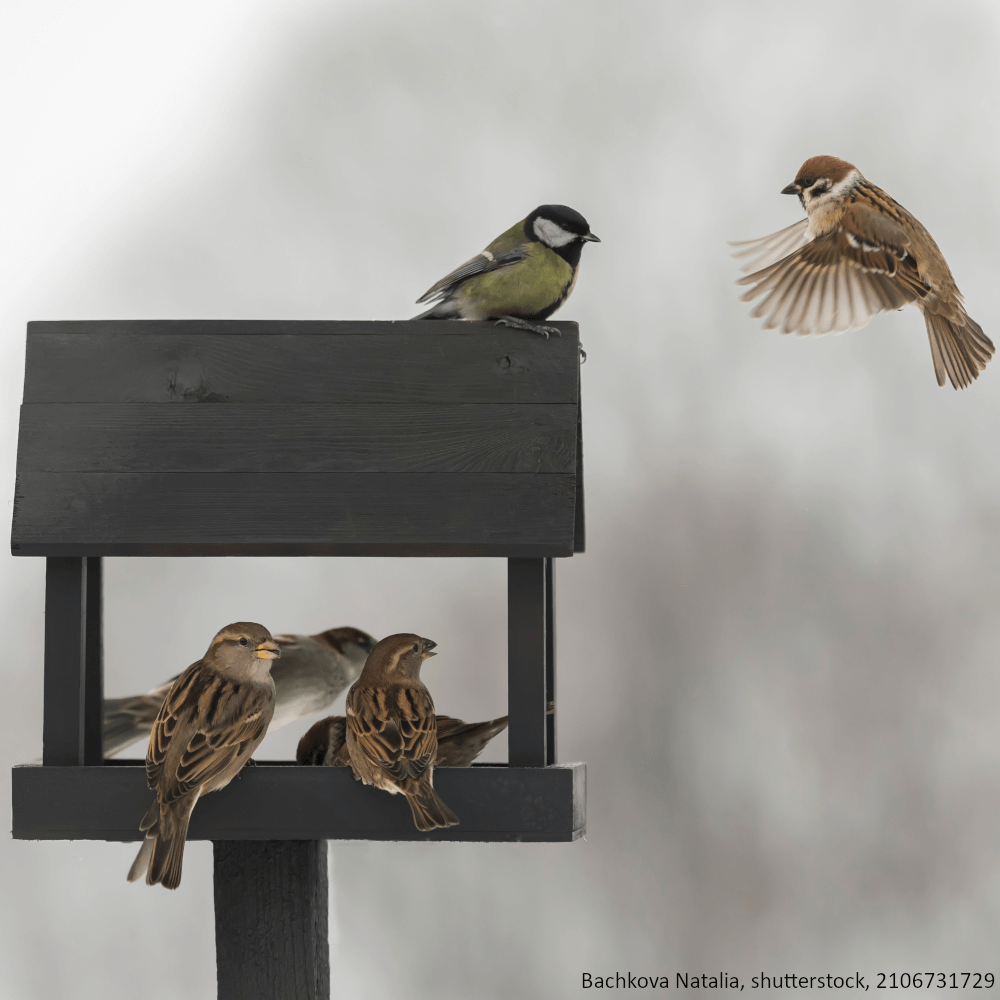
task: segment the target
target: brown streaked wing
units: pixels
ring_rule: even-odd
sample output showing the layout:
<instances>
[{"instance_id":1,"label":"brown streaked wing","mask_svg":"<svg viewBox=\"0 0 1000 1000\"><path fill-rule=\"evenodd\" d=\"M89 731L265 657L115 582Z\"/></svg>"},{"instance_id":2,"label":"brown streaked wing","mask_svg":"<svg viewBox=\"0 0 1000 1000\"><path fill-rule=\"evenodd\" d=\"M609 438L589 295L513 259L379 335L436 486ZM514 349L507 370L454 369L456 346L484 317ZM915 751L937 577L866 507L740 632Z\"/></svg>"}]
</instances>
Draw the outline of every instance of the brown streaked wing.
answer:
<instances>
[{"instance_id":1,"label":"brown streaked wing","mask_svg":"<svg viewBox=\"0 0 1000 1000\"><path fill-rule=\"evenodd\" d=\"M746 241L731 241L728 245L739 248L731 253L731 257L738 260L749 259L741 268L741 272L746 273L764 268L782 259L801 247L807 242L808 219L803 219L798 222L776 233L757 239Z\"/></svg>"},{"instance_id":2,"label":"brown streaked wing","mask_svg":"<svg viewBox=\"0 0 1000 1000\"><path fill-rule=\"evenodd\" d=\"M357 748L374 764L385 771L397 782L421 776L433 760L437 743L436 726L432 702L425 688L398 687L390 689L352 689L349 699L350 718Z\"/></svg>"},{"instance_id":3,"label":"brown streaked wing","mask_svg":"<svg viewBox=\"0 0 1000 1000\"><path fill-rule=\"evenodd\" d=\"M155 788L160 776L169 743L177 726L186 701L191 694L192 687L198 687L199 668L202 661L197 661L180 674L171 687L163 701L152 726L146 760L146 768L147 782L150 788ZM197 700L197 692L193 697Z\"/></svg>"},{"instance_id":4,"label":"brown streaked wing","mask_svg":"<svg viewBox=\"0 0 1000 1000\"><path fill-rule=\"evenodd\" d=\"M902 263L890 248L853 246L845 230L837 229L814 240L781 261L741 279L736 283L751 286L741 299L748 302L761 295L765 296L752 312L752 316L765 319L765 328L781 328L784 333L809 334L838 333L863 327L880 311L899 308L926 296L929 290L912 268Z\"/></svg>"}]
</instances>

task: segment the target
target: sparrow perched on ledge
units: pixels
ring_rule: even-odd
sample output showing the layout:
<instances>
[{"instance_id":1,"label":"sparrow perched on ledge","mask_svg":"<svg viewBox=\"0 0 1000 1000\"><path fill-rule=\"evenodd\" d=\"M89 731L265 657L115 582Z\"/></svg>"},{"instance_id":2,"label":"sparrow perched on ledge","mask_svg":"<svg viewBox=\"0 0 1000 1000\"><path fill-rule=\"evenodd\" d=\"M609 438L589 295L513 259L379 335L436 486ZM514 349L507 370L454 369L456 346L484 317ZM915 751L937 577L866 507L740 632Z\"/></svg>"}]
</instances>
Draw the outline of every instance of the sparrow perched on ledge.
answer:
<instances>
[{"instance_id":1,"label":"sparrow perched on ledge","mask_svg":"<svg viewBox=\"0 0 1000 1000\"><path fill-rule=\"evenodd\" d=\"M273 637L281 651L281 660L274 665L271 674L276 690L274 716L269 727L272 731L298 719L328 708L340 693L358 677L376 640L367 633L353 627L340 627L314 635L281 634ZM146 739L167 693L176 677L146 694L104 701L104 756L110 757L142 739Z\"/></svg>"},{"instance_id":2,"label":"sparrow perched on ledge","mask_svg":"<svg viewBox=\"0 0 1000 1000\"><path fill-rule=\"evenodd\" d=\"M365 783L393 794L406 795L417 829L424 832L458 824L459 820L432 788L432 777L437 751L437 728L432 698L419 676L422 662L433 654L434 641L412 634L396 634L381 640L370 653L361 675L348 692L347 702L346 746L350 765L356 777Z\"/></svg>"},{"instance_id":3,"label":"sparrow perched on ledge","mask_svg":"<svg viewBox=\"0 0 1000 1000\"><path fill-rule=\"evenodd\" d=\"M437 748L434 767L469 767L494 737L508 727L508 716L485 722L468 724L459 719L436 714ZM296 761L299 765L322 766L350 766L346 743L346 717L330 716L315 723L302 737L297 747Z\"/></svg>"},{"instance_id":4,"label":"sparrow perched on ledge","mask_svg":"<svg viewBox=\"0 0 1000 1000\"><path fill-rule=\"evenodd\" d=\"M804 162L794 181L781 192L798 196L808 218L770 236L733 245L741 248L732 257L750 259L743 272L753 271L737 283L751 286L741 299L746 302L765 295L750 315L765 318L765 328L800 334L839 332L864 327L876 313L914 303L924 315L938 385L944 386L946 375L956 389L970 385L994 354L994 345L965 311L961 295L943 255L924 226L886 193L865 179L852 164L831 156L816 156Z\"/></svg>"},{"instance_id":5,"label":"sparrow perched on ledge","mask_svg":"<svg viewBox=\"0 0 1000 1000\"><path fill-rule=\"evenodd\" d=\"M260 624L239 622L227 626L217 633L204 657L185 670L171 686L153 724L146 760L147 783L157 794L139 827L146 836L127 876L130 883L145 874L147 885L160 883L172 890L180 885L184 846L191 814L200 796L225 787L247 762L265 735L274 710L275 686L270 674L271 662L280 656L279 646Z\"/></svg>"},{"instance_id":6,"label":"sparrow perched on ledge","mask_svg":"<svg viewBox=\"0 0 1000 1000\"><path fill-rule=\"evenodd\" d=\"M499 324L548 336L559 332L557 327L542 325L544 321L564 303L575 286L582 249L585 242L601 242L582 215L569 207L558 205L542 205L491 243L485 250L440 280L418 299L418 303L441 300L414 320L433 319L495 320Z\"/></svg>"}]
</instances>

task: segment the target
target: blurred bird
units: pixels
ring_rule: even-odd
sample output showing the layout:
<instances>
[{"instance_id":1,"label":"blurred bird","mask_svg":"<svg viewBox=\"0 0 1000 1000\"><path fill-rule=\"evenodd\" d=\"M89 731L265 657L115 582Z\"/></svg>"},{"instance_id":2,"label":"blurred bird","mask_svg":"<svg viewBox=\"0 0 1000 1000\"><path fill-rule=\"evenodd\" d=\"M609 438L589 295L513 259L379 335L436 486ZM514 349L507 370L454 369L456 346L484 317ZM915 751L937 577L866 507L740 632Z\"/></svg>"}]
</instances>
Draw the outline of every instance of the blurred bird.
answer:
<instances>
[{"instance_id":1,"label":"blurred bird","mask_svg":"<svg viewBox=\"0 0 1000 1000\"><path fill-rule=\"evenodd\" d=\"M240 622L228 625L217 633L204 657L182 672L169 690L153 725L146 760L147 783L157 794L139 827L146 836L127 876L130 883L145 874L147 885L162 883L165 888L176 889L181 881L183 853L190 816L200 796L225 787L247 762L265 734L273 713L275 686L270 674L271 662L280 656L279 646L262 625Z\"/></svg>"},{"instance_id":2,"label":"blurred bird","mask_svg":"<svg viewBox=\"0 0 1000 1000\"><path fill-rule=\"evenodd\" d=\"M459 719L436 714L437 748L434 767L469 767L494 737L508 727L508 716L485 722L468 724ZM346 744L346 717L331 716L316 722L304 735L297 746L296 761L299 765L348 766L350 762Z\"/></svg>"},{"instance_id":3,"label":"blurred bird","mask_svg":"<svg viewBox=\"0 0 1000 1000\"><path fill-rule=\"evenodd\" d=\"M423 831L456 825L459 820L432 788L433 767L437 754L437 732L433 701L419 675L423 660L433 655L434 641L411 634L396 634L381 640L370 653L361 675L348 692L347 703L346 745L350 764L357 779L393 794L402 793L407 797L417 829Z\"/></svg>"},{"instance_id":4,"label":"blurred bird","mask_svg":"<svg viewBox=\"0 0 1000 1000\"><path fill-rule=\"evenodd\" d=\"M573 209L559 205L542 205L495 240L482 252L440 280L418 299L418 303L439 300L433 307L413 319L460 319L476 321L495 320L499 324L547 336L559 330L541 323L565 302L575 286L583 243L601 241L590 230L587 221Z\"/></svg>"},{"instance_id":5,"label":"blurred bird","mask_svg":"<svg viewBox=\"0 0 1000 1000\"><path fill-rule=\"evenodd\" d=\"M962 297L941 251L923 225L886 193L865 179L852 164L831 156L818 156L807 160L782 194L797 194L808 218L768 237L731 245L740 247L732 257L751 259L742 271L753 271L737 283L751 286L741 299L746 302L766 294L750 315L765 318L765 329L781 328L786 334L835 333L864 327L876 313L914 303L921 310L926 324L937 382L943 387L946 375L956 389L970 385L994 354L994 344L964 310Z\"/></svg>"},{"instance_id":6,"label":"blurred bird","mask_svg":"<svg viewBox=\"0 0 1000 1000\"><path fill-rule=\"evenodd\" d=\"M274 714L269 729L273 731L289 723L328 708L340 693L358 677L375 640L369 634L352 627L340 627L314 635L281 634L273 637L281 650L281 660L271 669L276 691ZM104 755L110 757L138 741L147 738L165 696L177 678L175 677L146 694L104 701Z\"/></svg>"}]
</instances>

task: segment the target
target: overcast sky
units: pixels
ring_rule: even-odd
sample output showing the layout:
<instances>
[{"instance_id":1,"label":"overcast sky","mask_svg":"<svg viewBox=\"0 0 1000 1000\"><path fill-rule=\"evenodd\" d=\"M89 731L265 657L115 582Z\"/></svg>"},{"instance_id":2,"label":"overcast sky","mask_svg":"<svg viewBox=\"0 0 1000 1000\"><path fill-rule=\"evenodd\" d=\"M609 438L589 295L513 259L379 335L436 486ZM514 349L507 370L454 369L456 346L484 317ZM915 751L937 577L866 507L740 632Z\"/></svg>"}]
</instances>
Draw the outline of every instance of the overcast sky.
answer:
<instances>
[{"instance_id":1,"label":"overcast sky","mask_svg":"<svg viewBox=\"0 0 1000 1000\"><path fill-rule=\"evenodd\" d=\"M972 316L998 340L1000 15L992 2L662 2L347 2L180 0L165 4L9 0L0 11L0 452L11 511L26 321L33 319L174 318L398 319L414 314L417 295L542 202L567 203L583 213L603 243L587 246L575 295L555 318L578 320L589 359L583 370L589 551L558 565L560 758L588 761L588 840L571 845L334 844L331 854L334 996L446 999L579 996L582 971L729 972L992 971L1000 930L1000 738L997 734L1000 561L999 361L965 392L937 388L922 320L915 308L878 318L862 332L800 341L762 330L739 300L725 241L761 236L797 221L801 207L779 193L810 154L845 157L922 219L948 258ZM432 691L441 712L488 719L506 710L504 568L500 560L108 560L106 678L110 696L144 691L198 658L219 626L257 619L276 633L351 624L374 633L416 630L439 641ZM215 997L210 844L190 844L178 893L124 883L134 845L0 841L0 995L17 1000ZM0 703L5 801L10 766L41 755L43 560L1 557L6 696ZM269 736L258 757L289 756L304 725Z\"/></svg>"}]
</instances>

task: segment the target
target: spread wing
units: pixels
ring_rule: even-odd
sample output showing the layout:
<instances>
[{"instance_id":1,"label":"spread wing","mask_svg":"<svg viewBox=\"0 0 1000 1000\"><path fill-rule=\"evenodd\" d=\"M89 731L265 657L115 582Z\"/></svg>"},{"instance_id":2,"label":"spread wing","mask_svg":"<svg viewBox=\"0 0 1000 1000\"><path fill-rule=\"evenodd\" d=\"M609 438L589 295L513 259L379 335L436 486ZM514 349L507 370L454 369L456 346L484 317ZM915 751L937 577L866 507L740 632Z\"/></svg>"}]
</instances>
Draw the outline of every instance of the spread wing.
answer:
<instances>
[{"instance_id":1,"label":"spread wing","mask_svg":"<svg viewBox=\"0 0 1000 1000\"><path fill-rule=\"evenodd\" d=\"M437 731L433 703L425 687L401 687L389 688L354 688L350 693L348 704L350 720L358 749L374 764L388 773L394 781L401 784L408 779L419 779L433 762L437 748Z\"/></svg>"},{"instance_id":2,"label":"spread wing","mask_svg":"<svg viewBox=\"0 0 1000 1000\"><path fill-rule=\"evenodd\" d=\"M741 299L747 302L765 295L750 315L765 319L765 329L781 328L784 333L809 334L837 333L865 326L875 314L926 298L931 288L920 276L915 259L908 252L905 230L883 216L854 205L845 215L842 225L812 241L777 262L739 280L738 284L751 286Z\"/></svg>"},{"instance_id":3,"label":"spread wing","mask_svg":"<svg viewBox=\"0 0 1000 1000\"><path fill-rule=\"evenodd\" d=\"M774 234L754 240L738 242L730 242L730 246L739 247L731 255L735 260L748 260L741 268L742 273L746 273L762 269L782 259L801 247L807 242L808 219L804 219Z\"/></svg>"},{"instance_id":4,"label":"spread wing","mask_svg":"<svg viewBox=\"0 0 1000 1000\"><path fill-rule=\"evenodd\" d=\"M240 684L204 669L200 661L184 671L170 690L153 725L146 761L147 780L151 788L159 788L161 803L169 802L221 777L242 765L265 734L273 712L273 701L259 685ZM184 742L175 773L164 775L164 765L170 746L178 739Z\"/></svg>"},{"instance_id":5,"label":"spread wing","mask_svg":"<svg viewBox=\"0 0 1000 1000\"><path fill-rule=\"evenodd\" d=\"M494 253L487 250L468 261L436 283L417 300L417 304L445 297L451 290L462 282L475 275L495 270L518 262L525 259L529 256L527 249L521 245L510 249Z\"/></svg>"}]
</instances>

